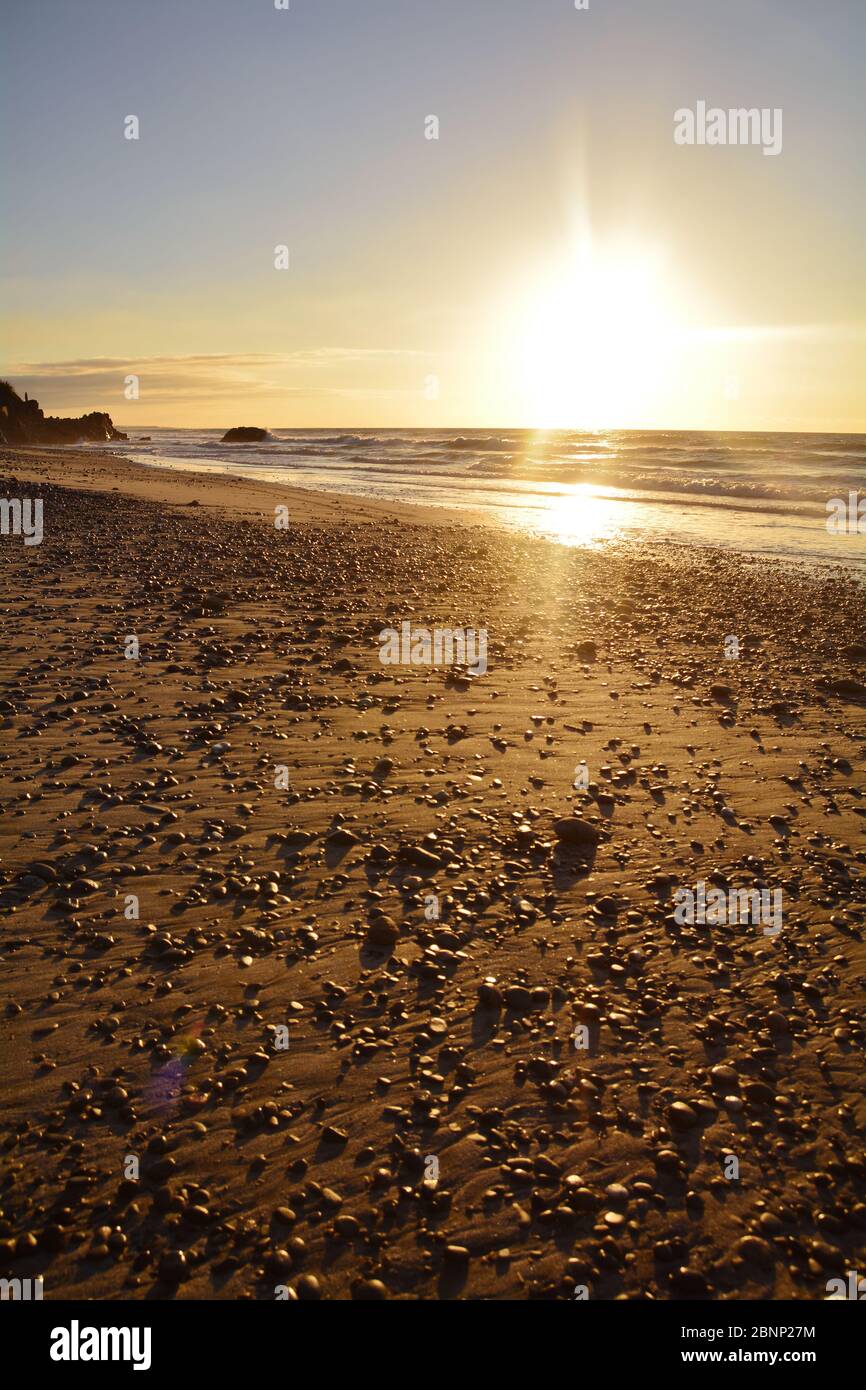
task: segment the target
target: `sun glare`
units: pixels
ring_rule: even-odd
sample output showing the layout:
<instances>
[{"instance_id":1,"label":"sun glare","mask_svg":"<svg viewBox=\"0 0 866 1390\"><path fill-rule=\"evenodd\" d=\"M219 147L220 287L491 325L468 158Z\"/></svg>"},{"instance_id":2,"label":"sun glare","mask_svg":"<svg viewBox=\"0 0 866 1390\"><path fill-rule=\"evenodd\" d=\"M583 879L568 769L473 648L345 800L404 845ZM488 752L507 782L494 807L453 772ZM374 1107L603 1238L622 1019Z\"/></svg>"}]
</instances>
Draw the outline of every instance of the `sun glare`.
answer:
<instances>
[{"instance_id":1,"label":"sun glare","mask_svg":"<svg viewBox=\"0 0 866 1390\"><path fill-rule=\"evenodd\" d=\"M520 340L518 370L529 413L537 429L626 427L640 423L652 411L678 324L677 306L658 255L641 249L614 249L600 253L588 241L532 291L525 308Z\"/></svg>"},{"instance_id":2,"label":"sun glare","mask_svg":"<svg viewBox=\"0 0 866 1390\"><path fill-rule=\"evenodd\" d=\"M536 522L546 535L555 537L564 544L594 546L613 539L621 526L624 504L616 499L597 495L589 484L577 484L557 497L550 499L546 512L536 518Z\"/></svg>"}]
</instances>

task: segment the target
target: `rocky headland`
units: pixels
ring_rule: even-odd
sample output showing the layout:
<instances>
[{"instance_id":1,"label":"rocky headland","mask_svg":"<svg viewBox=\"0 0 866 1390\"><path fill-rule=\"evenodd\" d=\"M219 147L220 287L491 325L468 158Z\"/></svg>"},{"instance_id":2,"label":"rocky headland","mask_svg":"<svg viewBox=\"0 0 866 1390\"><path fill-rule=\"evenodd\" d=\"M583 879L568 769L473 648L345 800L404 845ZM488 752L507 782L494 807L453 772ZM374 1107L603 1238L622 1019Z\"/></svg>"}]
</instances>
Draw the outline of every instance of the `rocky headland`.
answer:
<instances>
[{"instance_id":1,"label":"rocky headland","mask_svg":"<svg viewBox=\"0 0 866 1390\"><path fill-rule=\"evenodd\" d=\"M21 396L9 382L0 381L0 443L11 446L34 445L67 445L82 442L106 442L126 439L128 435L116 429L108 413L94 411L77 418L46 416L36 400Z\"/></svg>"}]
</instances>

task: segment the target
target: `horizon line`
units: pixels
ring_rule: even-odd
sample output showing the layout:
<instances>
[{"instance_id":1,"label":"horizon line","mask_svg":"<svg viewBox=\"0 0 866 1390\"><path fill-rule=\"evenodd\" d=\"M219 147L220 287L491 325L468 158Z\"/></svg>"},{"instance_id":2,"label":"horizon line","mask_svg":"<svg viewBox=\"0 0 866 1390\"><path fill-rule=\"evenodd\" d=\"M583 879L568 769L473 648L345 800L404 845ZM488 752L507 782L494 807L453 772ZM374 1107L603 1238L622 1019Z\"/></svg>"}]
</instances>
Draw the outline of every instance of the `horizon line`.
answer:
<instances>
[{"instance_id":1,"label":"horizon line","mask_svg":"<svg viewBox=\"0 0 866 1390\"><path fill-rule=\"evenodd\" d=\"M479 425L397 425L380 423L375 425L323 425L301 424L265 426L181 425L149 424L132 425L118 420L114 422L117 429L137 431L175 429L200 432L211 431L224 431L228 428L264 428L268 431L346 433L368 434L383 431L394 433L412 431L460 433L487 433L497 430L528 434L551 434L574 433L601 435L617 433L626 434L674 434L678 433L724 435L835 435L866 438L866 421L860 429L828 428L737 428L701 426L543 426L501 424Z\"/></svg>"}]
</instances>

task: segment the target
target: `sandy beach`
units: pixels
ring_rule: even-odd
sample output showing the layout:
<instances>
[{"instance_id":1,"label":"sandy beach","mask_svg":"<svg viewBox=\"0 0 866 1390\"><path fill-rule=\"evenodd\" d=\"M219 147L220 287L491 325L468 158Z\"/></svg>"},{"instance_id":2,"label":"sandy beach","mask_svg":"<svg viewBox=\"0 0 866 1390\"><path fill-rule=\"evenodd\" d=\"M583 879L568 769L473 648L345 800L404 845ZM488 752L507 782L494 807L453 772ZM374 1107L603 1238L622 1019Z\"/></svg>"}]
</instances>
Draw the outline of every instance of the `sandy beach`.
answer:
<instances>
[{"instance_id":1,"label":"sandy beach","mask_svg":"<svg viewBox=\"0 0 866 1390\"><path fill-rule=\"evenodd\" d=\"M686 547L571 549L428 512L207 476L154 473L97 452L0 451L1 495L43 499L43 544L2 537L0 894L4 914L0 1068L4 1146L0 1275L44 1278L45 1298L320 1299L827 1298L827 1281L866 1265L866 1101L864 1097L866 593L841 571L806 570ZM381 663L379 632L403 624L486 630L486 672ZM685 920L673 907L679 890L782 894L779 923Z\"/></svg>"}]
</instances>

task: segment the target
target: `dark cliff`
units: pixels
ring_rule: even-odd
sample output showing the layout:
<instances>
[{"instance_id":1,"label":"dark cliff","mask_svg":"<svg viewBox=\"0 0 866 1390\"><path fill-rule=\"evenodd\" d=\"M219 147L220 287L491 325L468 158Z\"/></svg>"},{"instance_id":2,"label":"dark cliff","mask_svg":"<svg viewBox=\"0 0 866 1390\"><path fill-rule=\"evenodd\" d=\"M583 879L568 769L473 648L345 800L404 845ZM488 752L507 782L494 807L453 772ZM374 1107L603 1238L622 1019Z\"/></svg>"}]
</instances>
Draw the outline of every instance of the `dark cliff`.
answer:
<instances>
[{"instance_id":1,"label":"dark cliff","mask_svg":"<svg viewBox=\"0 0 866 1390\"><path fill-rule=\"evenodd\" d=\"M101 412L91 412L76 419L45 416L35 399L21 398L9 382L0 381L0 444L13 445L49 444L62 445L83 441L106 442L112 440L125 440L128 436L115 428L109 414Z\"/></svg>"}]
</instances>

